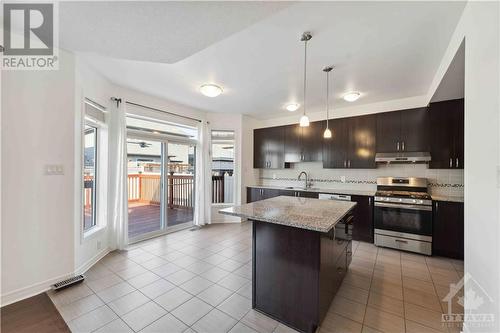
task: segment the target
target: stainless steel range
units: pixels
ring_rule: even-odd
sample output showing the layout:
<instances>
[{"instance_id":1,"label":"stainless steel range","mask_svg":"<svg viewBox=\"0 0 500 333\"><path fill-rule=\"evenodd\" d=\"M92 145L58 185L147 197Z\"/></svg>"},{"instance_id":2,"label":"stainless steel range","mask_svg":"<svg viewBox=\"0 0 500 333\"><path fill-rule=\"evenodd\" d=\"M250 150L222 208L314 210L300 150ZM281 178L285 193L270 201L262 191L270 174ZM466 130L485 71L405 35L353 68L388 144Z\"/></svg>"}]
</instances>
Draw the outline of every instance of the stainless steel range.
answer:
<instances>
[{"instance_id":1,"label":"stainless steel range","mask_svg":"<svg viewBox=\"0 0 500 333\"><path fill-rule=\"evenodd\" d=\"M384 177L377 179L377 191L375 195L374 211L375 237L375 245L380 246L404 250L428 255L432 255L432 200L427 191L427 178L406 178Z\"/></svg>"}]
</instances>

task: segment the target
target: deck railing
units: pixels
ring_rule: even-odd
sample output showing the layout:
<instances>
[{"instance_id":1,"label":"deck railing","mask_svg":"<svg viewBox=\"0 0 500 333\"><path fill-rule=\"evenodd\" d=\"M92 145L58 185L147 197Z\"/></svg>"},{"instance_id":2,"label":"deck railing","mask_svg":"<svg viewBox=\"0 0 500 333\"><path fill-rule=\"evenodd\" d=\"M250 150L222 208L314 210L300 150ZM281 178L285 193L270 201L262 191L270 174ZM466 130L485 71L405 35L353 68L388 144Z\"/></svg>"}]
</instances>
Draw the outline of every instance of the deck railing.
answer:
<instances>
[{"instance_id":1,"label":"deck railing","mask_svg":"<svg viewBox=\"0 0 500 333\"><path fill-rule=\"evenodd\" d=\"M159 205L161 196L160 187L161 182L159 174L128 174L128 201ZM194 192L194 180L193 175L167 175L168 199L168 204L169 208L174 208L181 207L192 208L194 205L193 190Z\"/></svg>"},{"instance_id":2,"label":"deck railing","mask_svg":"<svg viewBox=\"0 0 500 333\"><path fill-rule=\"evenodd\" d=\"M129 174L127 183L128 195L128 201L160 205L160 174ZM190 208L194 207L194 179L193 175L167 175L168 197L168 204L169 208L185 207ZM212 203L219 203L230 202L227 198L232 196L232 176L212 176ZM85 186L84 193L84 203L86 209L92 205L92 186ZM84 180L86 184L91 184L93 177L85 175Z\"/></svg>"}]
</instances>

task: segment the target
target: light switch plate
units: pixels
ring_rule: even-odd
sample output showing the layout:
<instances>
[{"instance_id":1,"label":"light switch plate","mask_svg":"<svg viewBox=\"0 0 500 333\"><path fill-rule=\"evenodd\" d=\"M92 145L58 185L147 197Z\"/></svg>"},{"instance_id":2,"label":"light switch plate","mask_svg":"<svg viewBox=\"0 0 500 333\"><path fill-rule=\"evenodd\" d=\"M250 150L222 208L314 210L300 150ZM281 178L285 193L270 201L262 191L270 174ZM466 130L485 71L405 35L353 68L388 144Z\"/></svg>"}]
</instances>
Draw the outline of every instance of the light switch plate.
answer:
<instances>
[{"instance_id":1,"label":"light switch plate","mask_svg":"<svg viewBox=\"0 0 500 333\"><path fill-rule=\"evenodd\" d=\"M64 175L64 166L61 164L51 164L49 165L45 165L44 170L45 175Z\"/></svg>"}]
</instances>

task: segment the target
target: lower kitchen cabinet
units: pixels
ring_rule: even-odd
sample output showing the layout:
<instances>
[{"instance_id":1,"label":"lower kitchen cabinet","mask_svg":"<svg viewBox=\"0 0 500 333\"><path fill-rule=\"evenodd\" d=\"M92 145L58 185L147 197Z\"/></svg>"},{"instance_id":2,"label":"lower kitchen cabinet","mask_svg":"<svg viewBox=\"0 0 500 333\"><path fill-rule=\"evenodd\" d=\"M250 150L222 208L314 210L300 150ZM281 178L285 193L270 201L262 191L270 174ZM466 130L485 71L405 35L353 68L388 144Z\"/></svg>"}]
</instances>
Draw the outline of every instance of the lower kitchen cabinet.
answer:
<instances>
[{"instance_id":1,"label":"lower kitchen cabinet","mask_svg":"<svg viewBox=\"0 0 500 333\"><path fill-rule=\"evenodd\" d=\"M319 196L318 192L313 192L287 189L285 190L266 188L255 188L247 187L247 203L266 199L282 195L285 196L290 196L310 198L318 198Z\"/></svg>"},{"instance_id":2,"label":"lower kitchen cabinet","mask_svg":"<svg viewBox=\"0 0 500 333\"><path fill-rule=\"evenodd\" d=\"M365 196L351 196L351 201L358 203L354 209L355 220L353 227L353 240L368 242L373 243L374 241L373 218L373 197Z\"/></svg>"},{"instance_id":3,"label":"lower kitchen cabinet","mask_svg":"<svg viewBox=\"0 0 500 333\"><path fill-rule=\"evenodd\" d=\"M248 187L247 190L247 203L249 203L274 197L279 196L280 194L280 190L276 189L262 188L252 188Z\"/></svg>"},{"instance_id":4,"label":"lower kitchen cabinet","mask_svg":"<svg viewBox=\"0 0 500 333\"><path fill-rule=\"evenodd\" d=\"M319 196L319 194L315 192L311 192L292 190L281 190L279 194L279 195L288 196L302 197L309 198L316 198L316 200Z\"/></svg>"},{"instance_id":5,"label":"lower kitchen cabinet","mask_svg":"<svg viewBox=\"0 0 500 333\"><path fill-rule=\"evenodd\" d=\"M464 204L459 202L435 201L433 203L433 255L442 256L459 259L464 259Z\"/></svg>"}]
</instances>

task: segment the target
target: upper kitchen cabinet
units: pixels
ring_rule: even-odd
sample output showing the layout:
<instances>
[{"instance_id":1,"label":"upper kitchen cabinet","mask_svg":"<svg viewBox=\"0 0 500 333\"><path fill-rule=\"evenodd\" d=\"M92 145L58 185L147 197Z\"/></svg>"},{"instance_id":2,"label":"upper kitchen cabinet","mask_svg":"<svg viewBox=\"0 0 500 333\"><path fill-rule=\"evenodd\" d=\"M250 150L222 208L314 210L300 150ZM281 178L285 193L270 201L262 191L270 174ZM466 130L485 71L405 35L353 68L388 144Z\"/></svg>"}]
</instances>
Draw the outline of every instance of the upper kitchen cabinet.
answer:
<instances>
[{"instance_id":1,"label":"upper kitchen cabinet","mask_svg":"<svg viewBox=\"0 0 500 333\"><path fill-rule=\"evenodd\" d=\"M375 159L376 135L376 117L373 115L364 116L336 119L330 121L330 128L332 132L332 139L324 139L323 150L323 166L326 168L376 168Z\"/></svg>"},{"instance_id":2,"label":"upper kitchen cabinet","mask_svg":"<svg viewBox=\"0 0 500 333\"><path fill-rule=\"evenodd\" d=\"M332 133L332 137L329 139L325 139L323 147L323 168L347 168L347 151L349 139L348 138L348 129L347 122L346 118L340 118L338 119L334 119L329 121L329 127Z\"/></svg>"},{"instance_id":3,"label":"upper kitchen cabinet","mask_svg":"<svg viewBox=\"0 0 500 333\"><path fill-rule=\"evenodd\" d=\"M348 168L376 168L375 158L376 140L376 115L368 115L366 116L352 117L347 119L349 135L348 160Z\"/></svg>"},{"instance_id":4,"label":"upper kitchen cabinet","mask_svg":"<svg viewBox=\"0 0 500 333\"><path fill-rule=\"evenodd\" d=\"M310 122L310 126L302 128L302 151L303 157L302 161L307 162L322 161L323 133L326 127L326 121L318 121L314 122Z\"/></svg>"},{"instance_id":5,"label":"upper kitchen cabinet","mask_svg":"<svg viewBox=\"0 0 500 333\"><path fill-rule=\"evenodd\" d=\"M322 121L317 122L311 122L309 127L301 127L298 125L291 125L285 126L284 133L284 151L285 156L284 159L286 163L308 162L321 161L323 156L322 153L322 145L323 139L322 134L326 126L326 122Z\"/></svg>"},{"instance_id":6,"label":"upper kitchen cabinet","mask_svg":"<svg viewBox=\"0 0 500 333\"><path fill-rule=\"evenodd\" d=\"M406 110L382 113L376 115L377 152L382 153L405 152L422 152L429 151L428 131L429 127L428 122L428 108L417 108Z\"/></svg>"},{"instance_id":7,"label":"upper kitchen cabinet","mask_svg":"<svg viewBox=\"0 0 500 333\"><path fill-rule=\"evenodd\" d=\"M254 129L254 168L284 168L284 136L285 132L284 127L275 127L259 129Z\"/></svg>"},{"instance_id":8,"label":"upper kitchen cabinet","mask_svg":"<svg viewBox=\"0 0 500 333\"><path fill-rule=\"evenodd\" d=\"M430 105L430 136L432 144L431 147L431 155L432 159L430 163L429 167L435 169L463 169L464 165L464 99L456 99L452 100L432 103Z\"/></svg>"}]
</instances>

